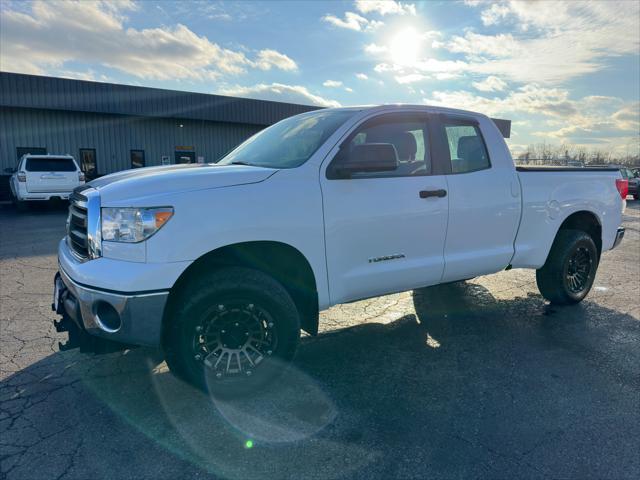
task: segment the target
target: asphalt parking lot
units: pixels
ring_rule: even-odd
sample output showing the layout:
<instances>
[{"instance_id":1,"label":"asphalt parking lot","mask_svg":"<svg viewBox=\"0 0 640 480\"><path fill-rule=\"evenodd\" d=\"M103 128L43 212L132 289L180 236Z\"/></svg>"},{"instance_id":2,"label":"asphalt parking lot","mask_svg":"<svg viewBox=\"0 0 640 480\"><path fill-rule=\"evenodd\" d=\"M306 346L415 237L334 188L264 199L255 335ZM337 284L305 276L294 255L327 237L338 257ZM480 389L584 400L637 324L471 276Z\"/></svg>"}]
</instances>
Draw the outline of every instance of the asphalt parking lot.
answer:
<instances>
[{"instance_id":1,"label":"asphalt parking lot","mask_svg":"<svg viewBox=\"0 0 640 480\"><path fill-rule=\"evenodd\" d=\"M583 304L568 308L550 308L537 293L533 272L514 270L456 285L388 296L337 307L322 314L320 336L304 338L293 368L280 382L254 398L233 402L215 401L174 379L152 351L140 349L101 356L86 356L76 351L58 352L57 343L66 337L54 331L50 307L57 241L64 235L65 208L40 208L18 216L10 205L0 205L0 479L28 479L147 478L151 479L208 478L256 479L261 478L583 478L605 479L640 478L640 204L630 200L624 220L628 235L619 248L604 255L593 292Z\"/></svg>"}]
</instances>

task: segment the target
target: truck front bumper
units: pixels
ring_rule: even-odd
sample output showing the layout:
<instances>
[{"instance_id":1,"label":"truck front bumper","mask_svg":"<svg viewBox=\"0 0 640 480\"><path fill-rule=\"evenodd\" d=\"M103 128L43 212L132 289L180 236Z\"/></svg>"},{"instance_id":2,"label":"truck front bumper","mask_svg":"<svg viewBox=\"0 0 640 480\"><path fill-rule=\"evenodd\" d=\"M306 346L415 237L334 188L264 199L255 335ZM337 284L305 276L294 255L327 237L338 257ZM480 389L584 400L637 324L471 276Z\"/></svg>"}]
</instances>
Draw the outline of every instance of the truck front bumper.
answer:
<instances>
[{"instance_id":1,"label":"truck front bumper","mask_svg":"<svg viewBox=\"0 0 640 480\"><path fill-rule=\"evenodd\" d=\"M54 308L58 313L65 314L82 330L91 335L120 343L156 347L160 345L162 321L165 306L169 295L169 291L151 292L144 292L133 294L111 291L105 291L76 283L60 266L59 275L54 281Z\"/></svg>"},{"instance_id":2,"label":"truck front bumper","mask_svg":"<svg viewBox=\"0 0 640 480\"><path fill-rule=\"evenodd\" d=\"M103 257L89 261L77 258L69 247L65 239L61 239L58 248L59 276L56 282L62 292L54 293L54 310L77 325L81 332L108 340L133 345L140 345L156 347L160 345L163 317L170 290L180 276L191 262L153 263L144 263L119 260Z\"/></svg>"}]
</instances>

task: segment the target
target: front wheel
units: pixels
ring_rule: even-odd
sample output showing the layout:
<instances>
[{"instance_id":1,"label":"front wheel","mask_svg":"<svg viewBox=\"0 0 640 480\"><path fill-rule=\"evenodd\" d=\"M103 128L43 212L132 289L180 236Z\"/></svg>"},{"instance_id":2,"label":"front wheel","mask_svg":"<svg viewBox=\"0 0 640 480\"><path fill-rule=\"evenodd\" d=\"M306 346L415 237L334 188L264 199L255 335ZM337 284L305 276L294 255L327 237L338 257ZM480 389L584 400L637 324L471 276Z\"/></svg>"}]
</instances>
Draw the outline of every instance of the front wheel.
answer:
<instances>
[{"instance_id":1,"label":"front wheel","mask_svg":"<svg viewBox=\"0 0 640 480\"><path fill-rule=\"evenodd\" d=\"M537 285L544 298L557 305L568 305L578 303L586 297L593 285L599 261L597 248L591 236L585 232L577 230L561 230L554 241L551 251L544 266L536 272Z\"/></svg>"},{"instance_id":2,"label":"front wheel","mask_svg":"<svg viewBox=\"0 0 640 480\"><path fill-rule=\"evenodd\" d=\"M182 290L165 331L164 344L167 363L171 371L179 377L213 394L226 395L235 395L247 393L263 385L280 374L293 357L299 341L300 331L299 314L293 301L284 287L274 279L259 271L238 267L219 269L189 284Z\"/></svg>"}]
</instances>

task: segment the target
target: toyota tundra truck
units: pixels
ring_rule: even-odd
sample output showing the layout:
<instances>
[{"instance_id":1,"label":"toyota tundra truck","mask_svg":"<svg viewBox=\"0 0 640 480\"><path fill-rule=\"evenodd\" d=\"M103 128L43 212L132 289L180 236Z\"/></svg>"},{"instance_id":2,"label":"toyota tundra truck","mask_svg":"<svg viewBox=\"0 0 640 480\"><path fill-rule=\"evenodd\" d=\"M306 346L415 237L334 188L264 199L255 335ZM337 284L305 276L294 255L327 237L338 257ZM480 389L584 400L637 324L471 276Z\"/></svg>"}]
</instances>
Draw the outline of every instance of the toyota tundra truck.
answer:
<instances>
[{"instance_id":1,"label":"toyota tundra truck","mask_svg":"<svg viewBox=\"0 0 640 480\"><path fill-rule=\"evenodd\" d=\"M318 333L319 311L344 302L462 280L514 268L534 268L541 296L553 304L568 305L582 301L591 289L602 253L617 246L624 234L621 221L628 185L615 168L516 168L497 124L483 114L443 108L396 105L390 106L325 109L290 117L254 135L215 164L172 165L120 172L97 179L75 190L70 200L66 237L58 244L59 271L54 282L54 310L63 316L57 329L70 332L68 347L80 346L89 351L97 345L140 345L160 348L172 373L213 393L251 390L276 375L294 356L302 329L312 335Z\"/></svg>"}]
</instances>

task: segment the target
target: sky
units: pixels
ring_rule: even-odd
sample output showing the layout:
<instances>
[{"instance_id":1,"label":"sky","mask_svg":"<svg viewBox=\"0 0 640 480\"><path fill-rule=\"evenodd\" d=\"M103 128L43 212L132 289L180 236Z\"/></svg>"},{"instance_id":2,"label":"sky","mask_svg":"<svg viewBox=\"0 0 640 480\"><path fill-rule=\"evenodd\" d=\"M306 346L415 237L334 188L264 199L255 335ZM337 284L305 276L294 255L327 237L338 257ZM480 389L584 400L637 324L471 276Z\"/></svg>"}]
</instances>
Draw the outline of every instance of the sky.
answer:
<instances>
[{"instance_id":1,"label":"sky","mask_svg":"<svg viewBox=\"0 0 640 480\"><path fill-rule=\"evenodd\" d=\"M640 1L489 1L479 0L410 2L365 0L345 1L238 1L232 2L123 0L107 1L24 1L0 0L0 70L7 71L328 106L340 106L399 103L440 105L471 110L513 121L510 148L516 154L531 144L565 144L622 155L637 155L640 151Z\"/></svg>"}]
</instances>

